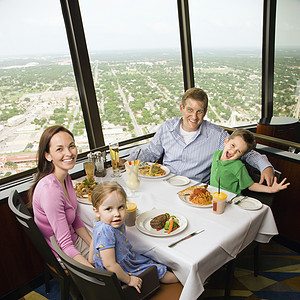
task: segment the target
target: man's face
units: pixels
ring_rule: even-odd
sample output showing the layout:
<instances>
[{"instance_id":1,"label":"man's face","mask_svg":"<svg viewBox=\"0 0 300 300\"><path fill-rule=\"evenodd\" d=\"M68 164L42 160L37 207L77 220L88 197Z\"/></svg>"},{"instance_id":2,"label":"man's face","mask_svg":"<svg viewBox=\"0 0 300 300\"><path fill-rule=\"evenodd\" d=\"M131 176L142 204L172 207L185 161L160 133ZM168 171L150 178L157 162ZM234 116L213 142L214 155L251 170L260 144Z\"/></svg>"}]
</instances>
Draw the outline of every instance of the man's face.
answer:
<instances>
[{"instance_id":1,"label":"man's face","mask_svg":"<svg viewBox=\"0 0 300 300\"><path fill-rule=\"evenodd\" d=\"M182 124L182 128L186 131L190 132L195 131L197 131L202 122L206 112L204 109L204 102L195 100L191 98L187 98L186 101L185 107L184 108L182 104L180 104L180 110L182 114L183 119Z\"/></svg>"}]
</instances>

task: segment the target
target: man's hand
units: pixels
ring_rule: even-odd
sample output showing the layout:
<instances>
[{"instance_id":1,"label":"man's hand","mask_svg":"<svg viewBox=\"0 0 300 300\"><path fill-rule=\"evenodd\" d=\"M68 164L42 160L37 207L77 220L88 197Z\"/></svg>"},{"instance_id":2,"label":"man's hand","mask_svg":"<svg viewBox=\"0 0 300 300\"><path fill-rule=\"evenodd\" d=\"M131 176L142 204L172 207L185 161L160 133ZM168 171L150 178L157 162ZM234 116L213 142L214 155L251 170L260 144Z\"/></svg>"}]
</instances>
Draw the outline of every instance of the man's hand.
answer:
<instances>
[{"instance_id":1,"label":"man's hand","mask_svg":"<svg viewBox=\"0 0 300 300\"><path fill-rule=\"evenodd\" d=\"M264 169L261 173L261 177L259 183L259 184L263 184L263 183L265 179L268 186L272 186L274 179L274 174L273 169L272 167L268 167Z\"/></svg>"}]
</instances>

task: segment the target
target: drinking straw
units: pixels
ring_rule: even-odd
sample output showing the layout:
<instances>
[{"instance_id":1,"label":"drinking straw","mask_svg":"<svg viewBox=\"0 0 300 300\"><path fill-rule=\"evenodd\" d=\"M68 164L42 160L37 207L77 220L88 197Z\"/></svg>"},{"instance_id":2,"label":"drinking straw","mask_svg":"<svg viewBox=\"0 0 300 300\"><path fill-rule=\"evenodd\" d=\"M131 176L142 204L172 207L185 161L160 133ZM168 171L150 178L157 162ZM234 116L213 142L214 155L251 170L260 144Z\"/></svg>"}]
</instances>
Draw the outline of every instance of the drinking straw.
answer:
<instances>
[{"instance_id":1,"label":"drinking straw","mask_svg":"<svg viewBox=\"0 0 300 300\"><path fill-rule=\"evenodd\" d=\"M218 189L218 194L220 194L220 178L219 176Z\"/></svg>"},{"instance_id":2,"label":"drinking straw","mask_svg":"<svg viewBox=\"0 0 300 300\"><path fill-rule=\"evenodd\" d=\"M141 151L141 147L138 152L135 160L137 160Z\"/></svg>"}]
</instances>

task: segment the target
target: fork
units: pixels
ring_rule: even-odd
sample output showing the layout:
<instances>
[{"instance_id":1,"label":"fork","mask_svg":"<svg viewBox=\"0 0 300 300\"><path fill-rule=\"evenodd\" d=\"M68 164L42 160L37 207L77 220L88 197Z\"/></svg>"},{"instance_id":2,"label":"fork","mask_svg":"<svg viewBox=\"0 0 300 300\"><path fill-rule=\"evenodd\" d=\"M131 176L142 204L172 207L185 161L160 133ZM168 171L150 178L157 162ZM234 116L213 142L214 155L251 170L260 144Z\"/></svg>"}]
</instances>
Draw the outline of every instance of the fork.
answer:
<instances>
[{"instance_id":1,"label":"fork","mask_svg":"<svg viewBox=\"0 0 300 300\"><path fill-rule=\"evenodd\" d=\"M238 194L236 195L228 201L226 202L229 204L231 204L233 200L234 199L240 196L240 194Z\"/></svg>"},{"instance_id":2,"label":"fork","mask_svg":"<svg viewBox=\"0 0 300 300\"><path fill-rule=\"evenodd\" d=\"M247 199L248 197L249 196L245 196L243 197L239 200L235 202L234 203L234 204L238 204L239 203L243 200Z\"/></svg>"}]
</instances>

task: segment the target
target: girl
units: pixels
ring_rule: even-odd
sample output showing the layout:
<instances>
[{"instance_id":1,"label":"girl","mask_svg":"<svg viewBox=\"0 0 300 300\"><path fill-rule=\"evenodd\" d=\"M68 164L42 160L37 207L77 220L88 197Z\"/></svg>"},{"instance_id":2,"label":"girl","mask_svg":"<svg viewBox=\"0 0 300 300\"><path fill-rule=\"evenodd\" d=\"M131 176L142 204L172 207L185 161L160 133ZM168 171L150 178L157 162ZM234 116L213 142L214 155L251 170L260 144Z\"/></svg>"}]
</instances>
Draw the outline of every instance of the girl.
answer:
<instances>
[{"instance_id":1,"label":"girl","mask_svg":"<svg viewBox=\"0 0 300 300\"><path fill-rule=\"evenodd\" d=\"M93 237L93 242L90 249L89 260L92 264L94 262L96 268L110 271L116 273L119 280L130 286L135 287L139 294L142 284L142 279L137 276L153 264L158 268L158 277L162 283L173 283L178 282L177 277L171 272L167 271L166 266L157 263L145 256L133 252L131 245L126 237L125 223L126 213L126 205L127 197L123 188L117 182L104 182L96 186L92 193L92 199L93 209L98 219L94 224Z\"/></svg>"},{"instance_id":2,"label":"girl","mask_svg":"<svg viewBox=\"0 0 300 300\"><path fill-rule=\"evenodd\" d=\"M67 172L74 167L77 156L77 150L74 139L73 134L68 130L62 126L51 126L44 131L40 139L38 153L38 158L37 175L33 184L29 191L29 200L33 207L35 221L50 247L53 249L49 238L54 234L60 246L65 253L72 258L81 263L91 266L87 259L90 245L92 238L77 214L77 200L70 176ZM57 255L53 250L54 254Z\"/></svg>"}]
</instances>

